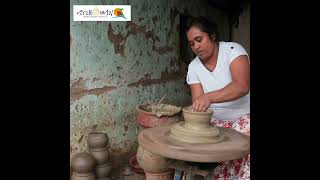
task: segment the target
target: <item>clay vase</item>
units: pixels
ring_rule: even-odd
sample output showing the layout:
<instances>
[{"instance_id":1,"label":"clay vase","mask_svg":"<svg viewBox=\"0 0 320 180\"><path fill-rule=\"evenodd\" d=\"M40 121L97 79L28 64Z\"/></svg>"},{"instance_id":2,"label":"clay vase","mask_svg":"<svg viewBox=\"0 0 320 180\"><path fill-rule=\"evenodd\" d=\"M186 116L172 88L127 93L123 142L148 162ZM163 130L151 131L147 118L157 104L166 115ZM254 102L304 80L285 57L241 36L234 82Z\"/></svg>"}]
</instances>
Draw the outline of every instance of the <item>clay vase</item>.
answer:
<instances>
[{"instance_id":1,"label":"clay vase","mask_svg":"<svg viewBox=\"0 0 320 180\"><path fill-rule=\"evenodd\" d=\"M103 148L107 147L109 139L106 133L89 133L87 141L88 147L91 149L96 149Z\"/></svg>"},{"instance_id":2,"label":"clay vase","mask_svg":"<svg viewBox=\"0 0 320 180\"><path fill-rule=\"evenodd\" d=\"M109 152L107 148L103 148L99 149L89 149L90 154L94 157L98 165L101 165L107 163L109 160Z\"/></svg>"},{"instance_id":3,"label":"clay vase","mask_svg":"<svg viewBox=\"0 0 320 180\"><path fill-rule=\"evenodd\" d=\"M93 156L88 153L84 152L80 153L79 153L72 157L71 162L72 171L71 180L95 180L95 176L94 171L96 164L96 162Z\"/></svg>"},{"instance_id":4,"label":"clay vase","mask_svg":"<svg viewBox=\"0 0 320 180\"><path fill-rule=\"evenodd\" d=\"M193 112L191 106L182 108L184 120L185 122L185 126L192 129L208 129L210 125L210 123L213 113L213 111L209 109L205 112Z\"/></svg>"},{"instance_id":5,"label":"clay vase","mask_svg":"<svg viewBox=\"0 0 320 180\"><path fill-rule=\"evenodd\" d=\"M146 172L153 173L159 173L166 172L171 169L168 168L168 167L171 160L162 156L152 153L148 151L141 146L139 146L137 150L136 158L137 158L138 163L142 169Z\"/></svg>"},{"instance_id":6,"label":"clay vase","mask_svg":"<svg viewBox=\"0 0 320 180\"><path fill-rule=\"evenodd\" d=\"M96 175L97 179L100 179L108 177L111 171L112 167L110 163L111 162L107 162L107 163L101 165L97 165L96 168Z\"/></svg>"},{"instance_id":7,"label":"clay vase","mask_svg":"<svg viewBox=\"0 0 320 180\"><path fill-rule=\"evenodd\" d=\"M188 143L218 143L222 141L223 137L220 133L220 132L219 128L215 127L214 125L210 125L210 123L213 113L213 111L209 109L205 112L193 112L191 108L191 106L182 109L183 112L184 122L180 122L175 124L171 126L170 131L169 137L175 140L176 141Z\"/></svg>"}]
</instances>

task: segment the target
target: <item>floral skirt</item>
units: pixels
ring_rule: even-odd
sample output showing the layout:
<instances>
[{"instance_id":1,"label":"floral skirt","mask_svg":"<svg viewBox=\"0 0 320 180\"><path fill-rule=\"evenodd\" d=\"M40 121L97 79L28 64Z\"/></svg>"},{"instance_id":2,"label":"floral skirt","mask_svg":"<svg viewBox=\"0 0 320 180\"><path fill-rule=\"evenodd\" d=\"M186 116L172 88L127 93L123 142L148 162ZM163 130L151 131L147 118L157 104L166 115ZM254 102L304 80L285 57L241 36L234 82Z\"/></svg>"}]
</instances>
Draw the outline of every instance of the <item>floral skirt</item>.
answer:
<instances>
[{"instance_id":1,"label":"floral skirt","mask_svg":"<svg viewBox=\"0 0 320 180\"><path fill-rule=\"evenodd\" d=\"M228 161L221 162L214 170L213 174L214 180L249 180L250 178L250 153L249 155L240 159ZM249 114L242 117L238 120L234 122L230 121L214 120L212 122L215 126L229 128L235 129L235 130L245 134L246 135L250 136L250 114Z\"/></svg>"}]
</instances>

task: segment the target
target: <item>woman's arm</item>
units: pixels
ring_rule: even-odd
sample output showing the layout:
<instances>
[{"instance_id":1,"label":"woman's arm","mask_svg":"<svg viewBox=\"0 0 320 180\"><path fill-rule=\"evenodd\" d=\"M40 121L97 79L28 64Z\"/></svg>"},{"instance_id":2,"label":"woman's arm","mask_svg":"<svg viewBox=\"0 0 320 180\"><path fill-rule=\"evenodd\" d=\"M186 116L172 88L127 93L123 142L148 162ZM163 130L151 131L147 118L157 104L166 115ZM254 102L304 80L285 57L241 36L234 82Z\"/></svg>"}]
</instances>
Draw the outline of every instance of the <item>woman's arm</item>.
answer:
<instances>
[{"instance_id":1,"label":"woman's arm","mask_svg":"<svg viewBox=\"0 0 320 180\"><path fill-rule=\"evenodd\" d=\"M195 100L193 95L192 94L193 100L193 110L196 111L202 111L202 112L206 111L210 104L213 103L218 103L230 101L235 100L245 95L249 92L250 88L250 72L248 56L242 55L233 60L233 61L230 66L230 68L232 79L231 83L219 90L201 94L199 96L199 93L195 92L197 96L196 96ZM192 92L192 87L191 90Z\"/></svg>"},{"instance_id":2,"label":"woman's arm","mask_svg":"<svg viewBox=\"0 0 320 180\"><path fill-rule=\"evenodd\" d=\"M204 94L204 92L201 84L199 83L195 84L191 84L190 86L192 98L192 101L196 100L195 99L203 94Z\"/></svg>"}]
</instances>

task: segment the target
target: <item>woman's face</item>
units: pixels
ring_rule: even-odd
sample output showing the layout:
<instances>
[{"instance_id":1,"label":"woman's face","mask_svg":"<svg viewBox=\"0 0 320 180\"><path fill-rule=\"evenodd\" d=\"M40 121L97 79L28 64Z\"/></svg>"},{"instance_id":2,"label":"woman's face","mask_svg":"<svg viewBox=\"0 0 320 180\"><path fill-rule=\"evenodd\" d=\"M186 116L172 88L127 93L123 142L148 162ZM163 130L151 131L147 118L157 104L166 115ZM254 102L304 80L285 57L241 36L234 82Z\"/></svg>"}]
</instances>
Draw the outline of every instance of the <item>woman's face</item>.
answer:
<instances>
[{"instance_id":1,"label":"woman's face","mask_svg":"<svg viewBox=\"0 0 320 180\"><path fill-rule=\"evenodd\" d=\"M194 26L192 26L187 32L187 36L188 42L192 49L195 54L202 60L207 61L213 56L214 52L215 44L214 40L210 39L208 34L206 32L202 32L198 27Z\"/></svg>"}]
</instances>

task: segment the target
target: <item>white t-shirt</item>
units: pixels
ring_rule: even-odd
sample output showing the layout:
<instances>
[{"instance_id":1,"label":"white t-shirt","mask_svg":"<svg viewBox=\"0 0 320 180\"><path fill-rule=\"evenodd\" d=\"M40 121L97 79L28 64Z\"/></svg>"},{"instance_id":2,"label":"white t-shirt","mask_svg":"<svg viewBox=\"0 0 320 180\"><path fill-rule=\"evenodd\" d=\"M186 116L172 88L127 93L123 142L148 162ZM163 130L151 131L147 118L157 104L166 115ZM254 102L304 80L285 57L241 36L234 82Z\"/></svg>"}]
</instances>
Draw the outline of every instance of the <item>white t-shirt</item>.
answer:
<instances>
[{"instance_id":1,"label":"white t-shirt","mask_svg":"<svg viewBox=\"0 0 320 180\"><path fill-rule=\"evenodd\" d=\"M219 42L219 49L217 63L215 69L211 72L204 66L197 56L188 66L187 80L188 85L192 84L201 83L202 86L205 93L222 89L232 81L231 73L229 67L232 61L236 58L241 55L248 55L246 51L240 44L233 42ZM245 115L250 113L250 91L248 94L236 100L227 102L219 103L212 103L209 108L214 111L213 118L219 120L228 120L235 121L241 117Z\"/></svg>"}]
</instances>

